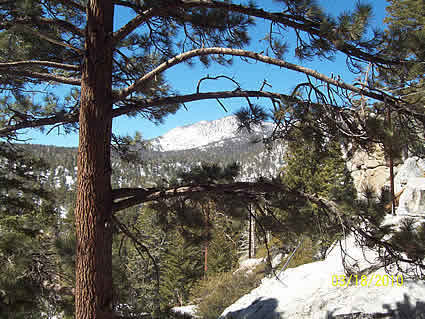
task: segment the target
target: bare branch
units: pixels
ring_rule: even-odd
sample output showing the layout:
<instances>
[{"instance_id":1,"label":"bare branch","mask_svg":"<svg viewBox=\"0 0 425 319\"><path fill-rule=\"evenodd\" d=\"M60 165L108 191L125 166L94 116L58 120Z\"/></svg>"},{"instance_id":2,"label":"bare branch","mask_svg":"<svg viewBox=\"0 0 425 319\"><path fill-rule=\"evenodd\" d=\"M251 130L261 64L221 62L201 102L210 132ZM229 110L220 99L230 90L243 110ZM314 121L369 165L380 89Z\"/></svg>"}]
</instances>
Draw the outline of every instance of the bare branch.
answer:
<instances>
[{"instance_id":1,"label":"bare branch","mask_svg":"<svg viewBox=\"0 0 425 319\"><path fill-rule=\"evenodd\" d=\"M26 60L28 61L17 61L2 63L0 63L0 68L6 68L18 66L33 65L37 65L49 67L58 68L65 70L73 70L78 71L80 70L80 66L60 63L48 61Z\"/></svg>"},{"instance_id":2,"label":"bare branch","mask_svg":"<svg viewBox=\"0 0 425 319\"><path fill-rule=\"evenodd\" d=\"M205 80L217 80L223 78L227 79L233 82L237 87L237 89L240 89L240 84L232 78L224 75L220 75L215 77L210 77L208 74L208 76L201 78L198 82L196 92L199 93L200 91L200 87L201 83Z\"/></svg>"},{"instance_id":3,"label":"bare branch","mask_svg":"<svg viewBox=\"0 0 425 319\"><path fill-rule=\"evenodd\" d=\"M244 57L260 61L265 63L282 67L309 75L324 82L343 88L356 93L361 94L380 101L387 101L392 99L392 97L387 95L375 93L346 83L342 81L331 78L314 70L278 59L263 55L250 51L245 50L228 48L213 47L211 48L202 48L189 51L176 56L163 63L153 70L142 77L126 88L121 90L115 97L115 102L123 99L143 86L156 75L165 71L173 66L195 57L215 54L224 55L228 55Z\"/></svg>"}]
</instances>

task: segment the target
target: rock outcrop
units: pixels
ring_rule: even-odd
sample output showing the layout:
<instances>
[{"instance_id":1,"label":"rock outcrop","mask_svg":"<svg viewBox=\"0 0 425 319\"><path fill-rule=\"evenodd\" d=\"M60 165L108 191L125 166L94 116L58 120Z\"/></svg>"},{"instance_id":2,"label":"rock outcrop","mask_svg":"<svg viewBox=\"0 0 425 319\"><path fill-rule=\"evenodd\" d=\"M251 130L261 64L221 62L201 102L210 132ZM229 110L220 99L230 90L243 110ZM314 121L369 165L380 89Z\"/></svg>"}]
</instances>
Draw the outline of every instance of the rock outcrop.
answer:
<instances>
[{"instance_id":1,"label":"rock outcrop","mask_svg":"<svg viewBox=\"0 0 425 319\"><path fill-rule=\"evenodd\" d=\"M406 160L404 164L400 168L395 180L395 193L401 193L399 200L399 206L397 212L399 215L419 216L425 217L425 160L414 157Z\"/></svg>"},{"instance_id":2,"label":"rock outcrop","mask_svg":"<svg viewBox=\"0 0 425 319\"><path fill-rule=\"evenodd\" d=\"M347 166L353 178L354 185L358 192L359 196L361 196L363 191L366 187L372 188L376 193L380 193L382 187L389 183L389 169L385 160L383 152L379 149L372 153L360 152L356 152L352 158L347 162Z\"/></svg>"}]
</instances>

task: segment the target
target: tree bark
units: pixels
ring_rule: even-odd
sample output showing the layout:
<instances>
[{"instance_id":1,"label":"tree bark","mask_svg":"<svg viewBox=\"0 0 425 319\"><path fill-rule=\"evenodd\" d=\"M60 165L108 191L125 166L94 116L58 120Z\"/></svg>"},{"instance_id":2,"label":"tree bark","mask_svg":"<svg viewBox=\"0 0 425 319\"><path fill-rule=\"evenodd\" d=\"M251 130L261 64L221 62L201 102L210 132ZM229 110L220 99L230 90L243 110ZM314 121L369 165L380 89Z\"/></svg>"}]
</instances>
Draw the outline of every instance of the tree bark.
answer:
<instances>
[{"instance_id":1,"label":"tree bark","mask_svg":"<svg viewBox=\"0 0 425 319\"><path fill-rule=\"evenodd\" d=\"M79 118L78 181L77 200L75 212L77 241L76 254L76 272L75 319L106 319L113 318L112 303L112 229L111 225L112 207L111 173L110 152L112 121L112 49L110 36L113 30L113 8L112 1L98 0L90 0L87 5L87 17L85 53L82 69L81 92L81 102Z\"/></svg>"}]
</instances>

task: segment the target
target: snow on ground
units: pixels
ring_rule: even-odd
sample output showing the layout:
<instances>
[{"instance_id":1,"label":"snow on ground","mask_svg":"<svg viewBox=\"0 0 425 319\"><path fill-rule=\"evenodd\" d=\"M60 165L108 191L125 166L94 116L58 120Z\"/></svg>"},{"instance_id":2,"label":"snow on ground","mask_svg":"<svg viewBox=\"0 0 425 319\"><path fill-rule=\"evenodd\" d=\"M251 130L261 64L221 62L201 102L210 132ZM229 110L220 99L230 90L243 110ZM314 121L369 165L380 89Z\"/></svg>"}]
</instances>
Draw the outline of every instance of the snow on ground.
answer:
<instances>
[{"instance_id":1,"label":"snow on ground","mask_svg":"<svg viewBox=\"0 0 425 319\"><path fill-rule=\"evenodd\" d=\"M288 269L277 278L264 278L260 286L241 298L225 310L220 318L244 319L259 318L267 319L284 318L331 318L338 315L357 313L376 313L387 314L393 312L407 312L410 316L417 311L416 307L425 305L425 282L412 281L399 277L397 282L397 276L392 277L385 277L386 273L382 268L367 275L367 281L362 283L359 275L356 283L356 277L351 278L352 285L341 287L341 276L345 275L341 255L342 251L340 245L335 245L325 260L303 265L292 269ZM350 237L343 244L351 257L357 260L359 269L364 270L373 265L376 255L370 250L363 250L355 244L354 238ZM407 316L406 318L416 318Z\"/></svg>"},{"instance_id":2,"label":"snow on ground","mask_svg":"<svg viewBox=\"0 0 425 319\"><path fill-rule=\"evenodd\" d=\"M188 305L186 306L176 307L172 308L172 310L173 312L187 315L193 318L200 318L195 315L196 311L196 305Z\"/></svg>"},{"instance_id":3,"label":"snow on ground","mask_svg":"<svg viewBox=\"0 0 425 319\"><path fill-rule=\"evenodd\" d=\"M239 267L237 271L243 270L245 271L254 269L255 267L264 262L264 259L262 258L248 258L239 262Z\"/></svg>"},{"instance_id":4,"label":"snow on ground","mask_svg":"<svg viewBox=\"0 0 425 319\"><path fill-rule=\"evenodd\" d=\"M418 280L409 280L393 269L388 269L389 273L377 262L377 253L369 249L360 247L352 236L348 236L341 244L334 245L329 251L325 260L303 265L292 269L288 269L277 277L264 278L260 286L238 300L224 311L220 318L244 319L311 318L315 319L334 318L425 318L425 282ZM418 177L423 175L424 169L423 161L417 158L408 161L400 168L398 182L408 189L410 180L417 191L416 196L400 199L400 209L397 216L388 216L383 224L399 224L401 219L407 216L417 216L417 221L423 221L423 204L425 200L425 184L418 185ZM349 277L345 275L345 270L343 262L354 272L361 275ZM406 214L406 205L410 208L420 208L420 211L409 211L409 215ZM406 270L409 266L405 264L401 266ZM362 278L361 273L368 276ZM346 276L344 282L341 276ZM363 316L368 313L373 316ZM345 283L350 280L350 285Z\"/></svg>"},{"instance_id":5,"label":"snow on ground","mask_svg":"<svg viewBox=\"0 0 425 319\"><path fill-rule=\"evenodd\" d=\"M66 176L65 177L65 184L69 187L73 185L75 183L73 177L68 175Z\"/></svg>"}]
</instances>

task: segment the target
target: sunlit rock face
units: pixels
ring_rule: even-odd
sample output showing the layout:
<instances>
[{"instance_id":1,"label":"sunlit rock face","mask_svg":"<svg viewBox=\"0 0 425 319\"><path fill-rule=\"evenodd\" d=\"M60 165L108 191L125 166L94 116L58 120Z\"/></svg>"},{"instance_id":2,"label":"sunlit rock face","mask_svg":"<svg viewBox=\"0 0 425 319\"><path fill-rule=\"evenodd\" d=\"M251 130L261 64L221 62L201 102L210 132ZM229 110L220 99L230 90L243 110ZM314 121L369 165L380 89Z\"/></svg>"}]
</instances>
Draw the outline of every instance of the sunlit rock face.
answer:
<instances>
[{"instance_id":1,"label":"sunlit rock face","mask_svg":"<svg viewBox=\"0 0 425 319\"><path fill-rule=\"evenodd\" d=\"M383 150L378 149L372 153L367 153L362 151L356 152L352 158L347 163L347 167L353 178L354 185L358 192L359 199L361 198L364 190L368 187L378 194L381 192L381 188L389 183L389 175L390 177L389 169L385 160Z\"/></svg>"},{"instance_id":2,"label":"sunlit rock face","mask_svg":"<svg viewBox=\"0 0 425 319\"><path fill-rule=\"evenodd\" d=\"M403 164L400 166L394 179L395 191L397 193L407 186L408 183L414 181L415 178L421 178L425 177L425 160L417 157L412 157L405 160Z\"/></svg>"},{"instance_id":3,"label":"sunlit rock face","mask_svg":"<svg viewBox=\"0 0 425 319\"><path fill-rule=\"evenodd\" d=\"M411 178L405 187L403 192L400 197L398 211L396 211L400 214L413 215L419 215L425 218L425 177L418 178Z\"/></svg>"},{"instance_id":4,"label":"sunlit rock face","mask_svg":"<svg viewBox=\"0 0 425 319\"><path fill-rule=\"evenodd\" d=\"M396 194L401 192L397 214L404 215L425 216L425 160L415 157L406 160L400 168L395 180L395 190Z\"/></svg>"}]
</instances>

